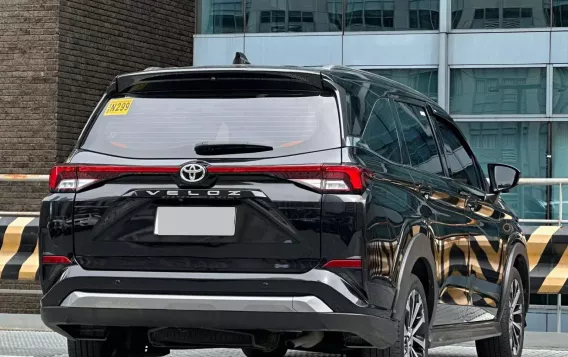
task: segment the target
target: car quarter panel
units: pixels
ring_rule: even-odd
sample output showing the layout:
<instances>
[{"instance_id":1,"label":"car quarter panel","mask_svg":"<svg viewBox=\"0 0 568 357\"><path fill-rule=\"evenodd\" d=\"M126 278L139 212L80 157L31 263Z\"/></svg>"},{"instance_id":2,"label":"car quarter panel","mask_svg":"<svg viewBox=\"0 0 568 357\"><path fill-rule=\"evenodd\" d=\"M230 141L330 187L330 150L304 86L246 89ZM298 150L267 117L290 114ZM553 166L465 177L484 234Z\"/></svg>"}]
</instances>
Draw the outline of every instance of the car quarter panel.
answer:
<instances>
[{"instance_id":1,"label":"car quarter panel","mask_svg":"<svg viewBox=\"0 0 568 357\"><path fill-rule=\"evenodd\" d=\"M335 231L340 233L324 235L322 241L322 251L336 246L339 252L352 246L363 252L363 284L368 295L369 305L391 310L396 299L396 291L411 272L418 260L425 262L427 281L432 282L432 286L425 289L431 292L437 289L436 277L435 250L433 235L430 223L434 218L434 214L425 204L424 198L419 192L406 168L383 159L360 148L345 149L345 157L364 165L372 171L365 194L358 200L360 204L359 223L337 225ZM414 240L425 240L419 244Z\"/></svg>"}]
</instances>

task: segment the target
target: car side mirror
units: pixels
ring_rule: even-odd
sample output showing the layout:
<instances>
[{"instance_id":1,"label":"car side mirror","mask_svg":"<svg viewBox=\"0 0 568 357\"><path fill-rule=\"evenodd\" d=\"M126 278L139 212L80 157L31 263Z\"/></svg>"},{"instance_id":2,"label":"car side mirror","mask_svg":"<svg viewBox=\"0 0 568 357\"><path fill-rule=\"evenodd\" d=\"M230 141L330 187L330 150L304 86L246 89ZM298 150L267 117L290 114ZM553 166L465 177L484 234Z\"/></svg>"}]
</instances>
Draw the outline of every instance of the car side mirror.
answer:
<instances>
[{"instance_id":1,"label":"car side mirror","mask_svg":"<svg viewBox=\"0 0 568 357\"><path fill-rule=\"evenodd\" d=\"M492 193L496 194L509 192L513 188L517 186L520 178L520 171L514 167L509 165L501 164L488 164L488 169L490 184L490 189Z\"/></svg>"}]
</instances>

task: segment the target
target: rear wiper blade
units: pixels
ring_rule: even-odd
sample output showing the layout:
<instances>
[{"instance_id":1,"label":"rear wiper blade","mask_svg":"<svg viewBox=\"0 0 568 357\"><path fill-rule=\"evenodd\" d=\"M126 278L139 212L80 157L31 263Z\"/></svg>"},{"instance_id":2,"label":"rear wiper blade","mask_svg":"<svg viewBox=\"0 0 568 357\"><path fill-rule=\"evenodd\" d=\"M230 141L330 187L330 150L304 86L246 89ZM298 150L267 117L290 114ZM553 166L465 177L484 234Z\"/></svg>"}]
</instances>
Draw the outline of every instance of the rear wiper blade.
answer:
<instances>
[{"instance_id":1,"label":"rear wiper blade","mask_svg":"<svg viewBox=\"0 0 568 357\"><path fill-rule=\"evenodd\" d=\"M208 155L239 154L240 153L252 153L268 151L272 151L274 148L271 146L250 143L244 142L241 143L237 142L203 142L195 145L194 149L197 154L205 156Z\"/></svg>"}]
</instances>

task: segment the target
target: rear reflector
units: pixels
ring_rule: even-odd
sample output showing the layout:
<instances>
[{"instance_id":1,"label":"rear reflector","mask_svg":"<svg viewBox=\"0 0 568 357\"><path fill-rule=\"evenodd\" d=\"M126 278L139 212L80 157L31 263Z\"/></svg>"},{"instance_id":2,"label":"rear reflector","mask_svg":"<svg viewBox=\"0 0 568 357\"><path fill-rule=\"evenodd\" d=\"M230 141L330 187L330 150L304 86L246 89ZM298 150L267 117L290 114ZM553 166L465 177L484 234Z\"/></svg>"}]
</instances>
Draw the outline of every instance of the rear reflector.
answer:
<instances>
[{"instance_id":1,"label":"rear reflector","mask_svg":"<svg viewBox=\"0 0 568 357\"><path fill-rule=\"evenodd\" d=\"M71 260L68 258L64 256L53 256L49 255L47 256L43 256L42 258L42 262L43 264L56 265L68 265L72 264Z\"/></svg>"},{"instance_id":2,"label":"rear reflector","mask_svg":"<svg viewBox=\"0 0 568 357\"><path fill-rule=\"evenodd\" d=\"M369 171L358 166L344 165L291 165L287 166L207 166L207 174L212 175L269 175L292 181L311 188L321 192L342 193L360 192L365 189ZM62 165L53 167L50 173L49 185L52 192L74 192L97 182L111 179L126 175L176 174L180 172L180 167L162 166L151 167L141 166L117 166L95 165Z\"/></svg>"},{"instance_id":3,"label":"rear reflector","mask_svg":"<svg viewBox=\"0 0 568 357\"><path fill-rule=\"evenodd\" d=\"M332 260L326 263L323 267L324 268L346 268L357 269L361 269L362 265L361 260L359 259L346 259L344 260Z\"/></svg>"}]
</instances>

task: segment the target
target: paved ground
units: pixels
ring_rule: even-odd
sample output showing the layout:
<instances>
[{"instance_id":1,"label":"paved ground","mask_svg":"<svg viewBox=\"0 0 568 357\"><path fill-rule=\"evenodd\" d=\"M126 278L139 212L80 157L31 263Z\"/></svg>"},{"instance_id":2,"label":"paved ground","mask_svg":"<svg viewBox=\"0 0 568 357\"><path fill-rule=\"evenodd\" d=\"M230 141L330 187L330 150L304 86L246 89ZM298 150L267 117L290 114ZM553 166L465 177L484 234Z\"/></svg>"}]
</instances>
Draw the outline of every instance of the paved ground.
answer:
<instances>
[{"instance_id":1,"label":"paved ground","mask_svg":"<svg viewBox=\"0 0 568 357\"><path fill-rule=\"evenodd\" d=\"M55 333L40 331L0 331L0 357L13 356L40 357L66 357L66 343L64 339ZM237 350L215 349L209 350L187 351L180 351L172 353L171 356L178 357L186 356L189 357L245 357ZM460 347L439 348L431 351L430 357L476 357L475 348L466 346L458 346ZM528 349L523 354L524 357L568 357L568 349L558 350ZM286 357L332 357L327 355L291 352ZM564 336L565 341L568 336Z\"/></svg>"},{"instance_id":2,"label":"paved ground","mask_svg":"<svg viewBox=\"0 0 568 357\"><path fill-rule=\"evenodd\" d=\"M20 315L0 314L0 357L21 357L66 357L66 340L55 333L50 332L43 324L37 315ZM543 333L527 332L523 357L568 357L568 334ZM184 351L172 352L171 357L245 357L238 350L212 349L210 350ZM447 347L435 349L430 352L430 357L477 357L473 344L466 344L462 346ZM337 357L320 354L312 354L296 352L290 352L286 357Z\"/></svg>"}]
</instances>

